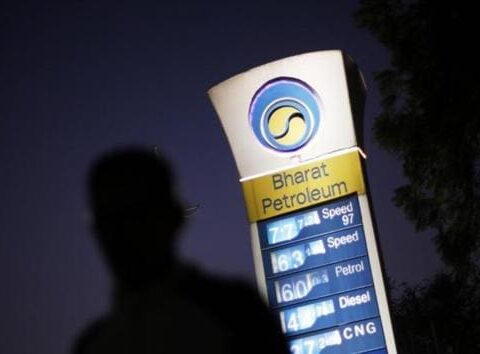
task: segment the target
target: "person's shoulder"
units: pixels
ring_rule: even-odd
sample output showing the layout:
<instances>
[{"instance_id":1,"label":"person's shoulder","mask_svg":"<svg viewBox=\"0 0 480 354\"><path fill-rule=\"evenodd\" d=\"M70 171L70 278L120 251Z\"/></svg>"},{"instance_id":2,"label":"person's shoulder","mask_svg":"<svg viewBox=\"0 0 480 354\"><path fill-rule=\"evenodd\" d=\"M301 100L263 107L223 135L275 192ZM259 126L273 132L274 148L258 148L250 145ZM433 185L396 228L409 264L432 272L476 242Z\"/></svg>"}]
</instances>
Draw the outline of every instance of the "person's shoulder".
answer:
<instances>
[{"instance_id":1,"label":"person's shoulder","mask_svg":"<svg viewBox=\"0 0 480 354\"><path fill-rule=\"evenodd\" d=\"M85 328L75 340L73 344L72 350L72 354L83 354L88 352L87 348L91 343L95 342L104 330L107 325L108 321L107 316L102 318L98 319L93 322Z\"/></svg>"},{"instance_id":2,"label":"person's shoulder","mask_svg":"<svg viewBox=\"0 0 480 354\"><path fill-rule=\"evenodd\" d=\"M236 352L247 352L253 348L264 353L288 353L279 322L254 287L244 280L228 278L218 275L214 276L208 275L194 268L187 268L186 273L183 293L199 306L204 308L226 327L231 334L235 344Z\"/></svg>"},{"instance_id":3,"label":"person's shoulder","mask_svg":"<svg viewBox=\"0 0 480 354\"><path fill-rule=\"evenodd\" d=\"M235 343L235 353L255 352L283 354L289 352L280 325L280 321L275 316L257 290L250 284L242 279L208 275L195 269L191 269L190 277L197 283L196 292L191 293L195 300L210 308L210 310L229 330Z\"/></svg>"}]
</instances>

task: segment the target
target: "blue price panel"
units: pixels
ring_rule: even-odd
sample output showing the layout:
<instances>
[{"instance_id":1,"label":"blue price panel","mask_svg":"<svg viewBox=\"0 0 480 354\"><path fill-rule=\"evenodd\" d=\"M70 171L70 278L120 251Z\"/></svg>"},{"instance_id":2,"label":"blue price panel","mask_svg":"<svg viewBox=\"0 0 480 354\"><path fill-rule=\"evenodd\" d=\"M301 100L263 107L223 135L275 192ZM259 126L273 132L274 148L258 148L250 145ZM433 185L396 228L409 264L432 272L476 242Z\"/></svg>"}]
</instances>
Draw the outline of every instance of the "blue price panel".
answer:
<instances>
[{"instance_id":1,"label":"blue price panel","mask_svg":"<svg viewBox=\"0 0 480 354\"><path fill-rule=\"evenodd\" d=\"M298 243L292 246L285 247L272 250L267 250L263 252L263 258L267 277L290 273L296 271L315 268L324 265L360 256L366 255L367 251L363 228L360 226L330 234Z\"/></svg>"},{"instance_id":2,"label":"blue price panel","mask_svg":"<svg viewBox=\"0 0 480 354\"><path fill-rule=\"evenodd\" d=\"M258 224L261 246L265 248L270 246L284 244L291 241L304 239L354 226L361 225L361 218L357 196L352 196L306 210L259 222Z\"/></svg>"},{"instance_id":3,"label":"blue price panel","mask_svg":"<svg viewBox=\"0 0 480 354\"><path fill-rule=\"evenodd\" d=\"M289 342L291 354L335 354L356 353L385 348L385 341L379 317L348 324L343 326L331 329L315 334L295 339Z\"/></svg>"},{"instance_id":4,"label":"blue price panel","mask_svg":"<svg viewBox=\"0 0 480 354\"><path fill-rule=\"evenodd\" d=\"M361 257L320 268L272 280L267 280L267 285L269 300L271 306L282 306L315 299L337 293L367 286L372 284L372 277L369 262L367 257Z\"/></svg>"},{"instance_id":5,"label":"blue price panel","mask_svg":"<svg viewBox=\"0 0 480 354\"><path fill-rule=\"evenodd\" d=\"M301 334L313 331L344 324L364 319L378 316L378 308L374 288L369 287L317 300L316 301L288 308L283 308L279 313L280 318L283 331L288 336Z\"/></svg>"}]
</instances>

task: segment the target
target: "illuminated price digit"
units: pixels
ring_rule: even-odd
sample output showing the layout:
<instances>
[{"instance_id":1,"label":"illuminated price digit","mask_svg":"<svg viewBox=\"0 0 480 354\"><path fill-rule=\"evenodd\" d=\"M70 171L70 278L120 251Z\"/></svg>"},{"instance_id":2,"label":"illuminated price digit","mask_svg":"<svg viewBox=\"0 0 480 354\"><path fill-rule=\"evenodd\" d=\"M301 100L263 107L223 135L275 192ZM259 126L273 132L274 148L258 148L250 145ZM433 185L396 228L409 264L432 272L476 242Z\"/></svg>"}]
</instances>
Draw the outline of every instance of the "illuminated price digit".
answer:
<instances>
[{"instance_id":1,"label":"illuminated price digit","mask_svg":"<svg viewBox=\"0 0 480 354\"><path fill-rule=\"evenodd\" d=\"M282 254L278 256L278 269L281 271L285 271L289 269L289 260L287 255L286 254Z\"/></svg>"},{"instance_id":2,"label":"illuminated price digit","mask_svg":"<svg viewBox=\"0 0 480 354\"><path fill-rule=\"evenodd\" d=\"M296 236L296 231L295 224L293 223L289 223L284 226L285 230L284 229L285 234L285 238L283 239L289 240Z\"/></svg>"},{"instance_id":3,"label":"illuminated price digit","mask_svg":"<svg viewBox=\"0 0 480 354\"><path fill-rule=\"evenodd\" d=\"M291 345L290 349L292 353L293 354L302 354L302 352L301 347L299 343L294 343L296 344Z\"/></svg>"},{"instance_id":4,"label":"illuminated price digit","mask_svg":"<svg viewBox=\"0 0 480 354\"><path fill-rule=\"evenodd\" d=\"M280 227L270 227L268 231L269 231L269 234L270 232L272 236L271 237L271 243L276 243L277 235L279 228Z\"/></svg>"},{"instance_id":5,"label":"illuminated price digit","mask_svg":"<svg viewBox=\"0 0 480 354\"><path fill-rule=\"evenodd\" d=\"M299 230L303 229L304 225L304 221L303 218L299 218L296 220L298 225Z\"/></svg>"},{"instance_id":6,"label":"illuminated price digit","mask_svg":"<svg viewBox=\"0 0 480 354\"><path fill-rule=\"evenodd\" d=\"M297 268L304 264L305 258L304 259L304 254L303 252L299 250L296 250L292 252L292 258L293 262L292 264L293 268Z\"/></svg>"},{"instance_id":7,"label":"illuminated price digit","mask_svg":"<svg viewBox=\"0 0 480 354\"><path fill-rule=\"evenodd\" d=\"M292 312L289 318L287 323L287 327L289 331L296 331L299 329L299 325L297 317L297 314L294 312Z\"/></svg>"},{"instance_id":8,"label":"illuminated price digit","mask_svg":"<svg viewBox=\"0 0 480 354\"><path fill-rule=\"evenodd\" d=\"M310 290L310 288L305 281L300 279L296 282L295 287L296 293L296 297L297 299L305 297L308 294Z\"/></svg>"},{"instance_id":9,"label":"illuminated price digit","mask_svg":"<svg viewBox=\"0 0 480 354\"><path fill-rule=\"evenodd\" d=\"M315 225L320 224L320 219L317 210L306 215L305 219L305 226Z\"/></svg>"},{"instance_id":10,"label":"illuminated price digit","mask_svg":"<svg viewBox=\"0 0 480 354\"><path fill-rule=\"evenodd\" d=\"M306 339L308 340L304 340L304 347L306 347L307 351L308 354L313 354L314 352L315 347L315 343L314 339Z\"/></svg>"},{"instance_id":11,"label":"illuminated price digit","mask_svg":"<svg viewBox=\"0 0 480 354\"><path fill-rule=\"evenodd\" d=\"M287 283L285 284L283 284L281 288L281 300L285 301L286 302L291 301L295 299L295 295L292 288L291 284Z\"/></svg>"},{"instance_id":12,"label":"illuminated price digit","mask_svg":"<svg viewBox=\"0 0 480 354\"><path fill-rule=\"evenodd\" d=\"M327 340L328 338L326 334L322 336L319 336L318 339L318 345L320 350L322 350L329 345Z\"/></svg>"}]
</instances>

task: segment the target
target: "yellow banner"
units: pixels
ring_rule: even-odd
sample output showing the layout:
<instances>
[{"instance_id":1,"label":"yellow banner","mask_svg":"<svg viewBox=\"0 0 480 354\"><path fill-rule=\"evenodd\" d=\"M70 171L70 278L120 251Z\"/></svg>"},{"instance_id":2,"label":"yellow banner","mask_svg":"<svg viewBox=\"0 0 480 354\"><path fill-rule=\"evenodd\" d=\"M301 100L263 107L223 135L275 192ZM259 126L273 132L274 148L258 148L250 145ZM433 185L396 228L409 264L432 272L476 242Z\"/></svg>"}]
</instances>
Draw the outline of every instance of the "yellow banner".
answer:
<instances>
[{"instance_id":1,"label":"yellow banner","mask_svg":"<svg viewBox=\"0 0 480 354\"><path fill-rule=\"evenodd\" d=\"M319 159L288 169L242 182L242 186L248 214L249 221L252 223L257 221L290 212L356 192L360 194L365 193L365 188L362 171L359 152L355 151L325 159Z\"/></svg>"}]
</instances>

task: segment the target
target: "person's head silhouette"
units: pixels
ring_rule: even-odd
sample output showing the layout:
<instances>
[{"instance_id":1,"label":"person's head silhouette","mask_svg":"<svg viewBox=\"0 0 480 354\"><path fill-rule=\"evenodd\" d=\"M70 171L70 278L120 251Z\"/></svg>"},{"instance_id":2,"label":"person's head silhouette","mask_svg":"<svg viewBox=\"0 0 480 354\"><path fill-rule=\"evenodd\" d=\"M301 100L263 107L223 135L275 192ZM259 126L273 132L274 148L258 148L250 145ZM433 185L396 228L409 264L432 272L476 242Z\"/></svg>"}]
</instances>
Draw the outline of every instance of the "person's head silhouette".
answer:
<instances>
[{"instance_id":1,"label":"person's head silhouette","mask_svg":"<svg viewBox=\"0 0 480 354\"><path fill-rule=\"evenodd\" d=\"M94 219L94 231L102 251L111 269L117 285L123 287L141 287L161 278L168 271L174 259L174 247L176 234L183 222L183 210L173 188L174 182L169 166L158 154L150 149L135 147L111 152L99 158L92 167L88 178L89 199Z\"/></svg>"},{"instance_id":2,"label":"person's head silhouette","mask_svg":"<svg viewBox=\"0 0 480 354\"><path fill-rule=\"evenodd\" d=\"M135 147L113 151L99 158L93 165L88 176L89 200L94 218L94 229L97 240L114 276L115 295L109 312L84 330L75 343L73 349L75 354L122 353L178 353L207 352L211 354L244 353L254 348L263 353L287 354L280 327L258 295L247 285L240 281L212 277L186 262L176 261L174 250L177 234L184 220L185 213L195 211L196 207L184 210L173 188L174 180L167 164L158 154L149 149Z\"/></svg>"}]
</instances>

